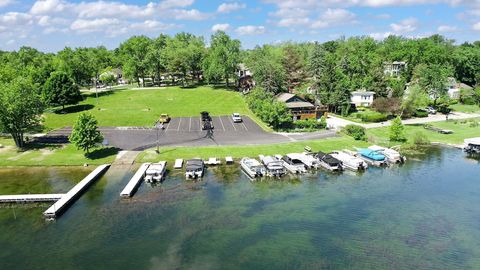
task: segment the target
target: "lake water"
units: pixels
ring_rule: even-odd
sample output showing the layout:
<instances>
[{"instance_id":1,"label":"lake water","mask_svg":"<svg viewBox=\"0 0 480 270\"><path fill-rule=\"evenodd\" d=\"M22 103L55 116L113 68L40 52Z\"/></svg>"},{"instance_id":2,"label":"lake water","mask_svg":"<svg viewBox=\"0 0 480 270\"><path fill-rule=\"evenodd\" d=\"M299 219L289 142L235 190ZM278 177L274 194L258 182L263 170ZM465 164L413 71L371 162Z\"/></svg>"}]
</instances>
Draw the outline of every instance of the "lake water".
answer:
<instances>
[{"instance_id":1,"label":"lake water","mask_svg":"<svg viewBox=\"0 0 480 270\"><path fill-rule=\"evenodd\" d=\"M252 182L236 167L221 167L214 170L210 169L202 182L195 183L185 182L182 174L171 172L164 184L153 187L143 184L131 200L121 200L118 195L135 171L122 168L113 168L84 194L61 218L54 222L45 221L41 214L50 204L7 207L0 208L0 269L480 269L480 164L478 160L467 159L460 150L438 149L420 160L409 160L406 165L384 169L374 168L363 174L348 173L332 174L321 171L317 173L281 181ZM51 168L47 169L0 169L0 194L25 193L65 192L93 168Z\"/></svg>"}]
</instances>

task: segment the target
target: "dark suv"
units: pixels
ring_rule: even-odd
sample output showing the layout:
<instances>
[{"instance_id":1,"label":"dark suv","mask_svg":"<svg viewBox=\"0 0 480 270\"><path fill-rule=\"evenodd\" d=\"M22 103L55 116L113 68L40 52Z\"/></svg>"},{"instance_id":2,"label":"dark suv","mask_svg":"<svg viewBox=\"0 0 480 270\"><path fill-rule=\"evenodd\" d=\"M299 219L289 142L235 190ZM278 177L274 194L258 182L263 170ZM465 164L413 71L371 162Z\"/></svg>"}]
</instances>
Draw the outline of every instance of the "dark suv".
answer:
<instances>
[{"instance_id":1,"label":"dark suv","mask_svg":"<svg viewBox=\"0 0 480 270\"><path fill-rule=\"evenodd\" d=\"M202 112L201 113L201 118L202 126L202 130L209 130L214 128L213 124L212 119L209 114L208 112L204 111Z\"/></svg>"}]
</instances>

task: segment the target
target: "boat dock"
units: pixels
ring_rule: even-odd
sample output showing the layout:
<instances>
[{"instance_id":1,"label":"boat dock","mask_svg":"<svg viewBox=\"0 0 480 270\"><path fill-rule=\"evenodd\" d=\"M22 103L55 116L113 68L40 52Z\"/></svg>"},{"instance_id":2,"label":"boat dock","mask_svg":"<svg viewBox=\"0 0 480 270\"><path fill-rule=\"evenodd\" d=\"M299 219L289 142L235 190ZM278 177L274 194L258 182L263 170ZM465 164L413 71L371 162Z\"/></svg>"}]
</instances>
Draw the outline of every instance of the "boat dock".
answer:
<instances>
[{"instance_id":1,"label":"boat dock","mask_svg":"<svg viewBox=\"0 0 480 270\"><path fill-rule=\"evenodd\" d=\"M0 195L0 203L26 203L45 202L54 202L62 198L65 194L25 194L21 195Z\"/></svg>"},{"instance_id":2,"label":"boat dock","mask_svg":"<svg viewBox=\"0 0 480 270\"><path fill-rule=\"evenodd\" d=\"M81 181L71 189L63 196L49 208L43 213L46 218L55 218L62 213L63 210L80 195L82 191L89 187L91 183L92 183L102 175L110 166L110 164L106 164L98 167Z\"/></svg>"},{"instance_id":3,"label":"boat dock","mask_svg":"<svg viewBox=\"0 0 480 270\"><path fill-rule=\"evenodd\" d=\"M120 194L121 197L131 197L138 186L144 177L146 172L146 171L150 165L150 163L143 163L138 170L128 183Z\"/></svg>"}]
</instances>

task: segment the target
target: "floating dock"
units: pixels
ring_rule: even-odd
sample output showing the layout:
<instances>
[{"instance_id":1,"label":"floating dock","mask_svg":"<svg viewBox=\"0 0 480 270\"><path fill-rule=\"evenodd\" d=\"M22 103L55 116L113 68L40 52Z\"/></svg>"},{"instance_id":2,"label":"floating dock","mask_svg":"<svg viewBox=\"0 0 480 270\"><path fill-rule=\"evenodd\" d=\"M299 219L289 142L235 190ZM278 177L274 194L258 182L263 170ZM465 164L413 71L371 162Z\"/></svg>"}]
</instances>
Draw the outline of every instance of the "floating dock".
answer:
<instances>
[{"instance_id":1,"label":"floating dock","mask_svg":"<svg viewBox=\"0 0 480 270\"><path fill-rule=\"evenodd\" d=\"M87 188L107 170L110 166L110 164L106 164L98 167L86 177L71 189L55 203L43 213L46 218L54 218L58 217L67 206L72 202Z\"/></svg>"},{"instance_id":2,"label":"floating dock","mask_svg":"<svg viewBox=\"0 0 480 270\"><path fill-rule=\"evenodd\" d=\"M181 169L183 166L183 161L184 163L183 159L177 159L175 160L174 169Z\"/></svg>"},{"instance_id":3,"label":"floating dock","mask_svg":"<svg viewBox=\"0 0 480 270\"><path fill-rule=\"evenodd\" d=\"M138 170L128 183L120 194L121 197L131 197L140 183L143 179L145 175L146 171L150 165L150 163L143 163Z\"/></svg>"},{"instance_id":4,"label":"floating dock","mask_svg":"<svg viewBox=\"0 0 480 270\"><path fill-rule=\"evenodd\" d=\"M0 195L0 203L27 203L46 202L54 202L62 198L65 194L25 194L21 195Z\"/></svg>"}]
</instances>

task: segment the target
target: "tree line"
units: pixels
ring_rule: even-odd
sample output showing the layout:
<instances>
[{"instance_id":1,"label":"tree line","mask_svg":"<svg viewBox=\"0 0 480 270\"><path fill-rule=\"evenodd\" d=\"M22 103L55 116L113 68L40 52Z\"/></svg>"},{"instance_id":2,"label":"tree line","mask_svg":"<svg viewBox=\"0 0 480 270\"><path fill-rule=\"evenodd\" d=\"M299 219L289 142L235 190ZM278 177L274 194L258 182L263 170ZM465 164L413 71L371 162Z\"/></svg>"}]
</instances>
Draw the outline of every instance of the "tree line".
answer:
<instances>
[{"instance_id":1,"label":"tree line","mask_svg":"<svg viewBox=\"0 0 480 270\"><path fill-rule=\"evenodd\" d=\"M387 108L414 106L411 102L406 104L403 99L406 82L415 84L408 96L421 97L428 95L440 99L446 95L447 77L454 77L460 82L473 86L480 85L480 42L458 44L440 35L417 39L390 36L382 41L377 41L369 37L354 37L325 42L306 42L300 43L288 42L276 45L265 45L246 50L242 49L240 41L232 38L222 31L212 34L207 44L204 37L182 32L172 36L162 34L155 38L144 36L133 36L111 51L102 46L91 48L66 48L56 53L44 53L29 47L22 47L18 51L6 52L0 51L0 127L3 131L18 135L18 146L22 145L23 132L40 123L39 113L47 107L61 107L78 102L82 98L79 89L95 87L99 82L108 83L114 82L112 70L117 69L122 71L122 76L130 82L145 86L148 80L153 86L166 83L186 85L194 83L224 83L228 86L236 86L238 82L237 70L239 63L244 63L252 72L257 88L266 93L257 93L257 97L270 99L280 92L294 91L312 102L321 103L333 112L349 111L350 93L360 89L374 91L378 100ZM261 108L267 120L269 115L282 114L272 118L271 125L283 125L285 121L285 108L277 104L254 104L256 99L251 97L250 108ZM384 75L384 62L403 61L409 63L399 77L390 77ZM471 96L480 103L480 94ZM30 104L11 102L18 99Z\"/></svg>"}]
</instances>

